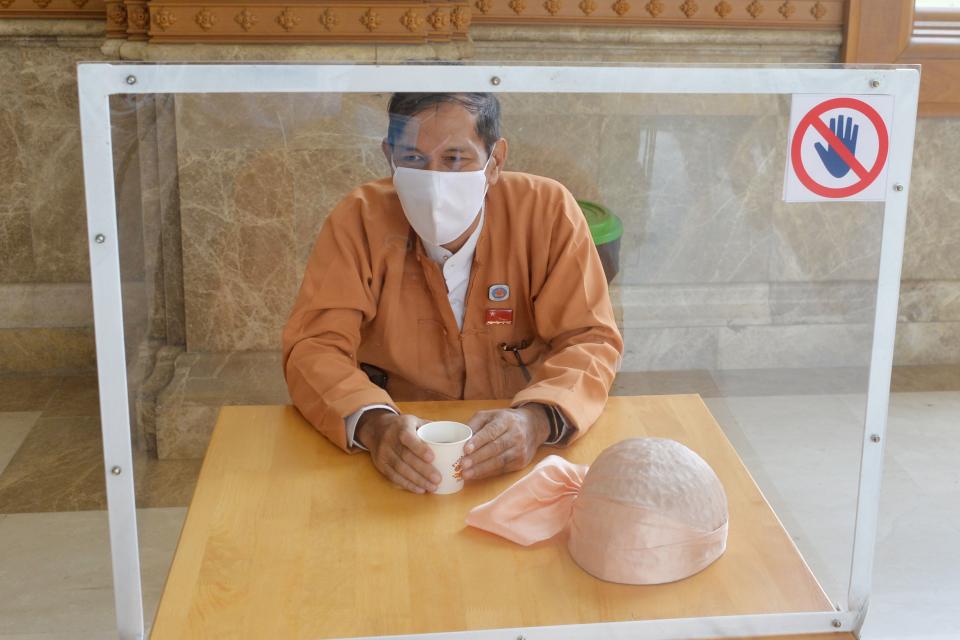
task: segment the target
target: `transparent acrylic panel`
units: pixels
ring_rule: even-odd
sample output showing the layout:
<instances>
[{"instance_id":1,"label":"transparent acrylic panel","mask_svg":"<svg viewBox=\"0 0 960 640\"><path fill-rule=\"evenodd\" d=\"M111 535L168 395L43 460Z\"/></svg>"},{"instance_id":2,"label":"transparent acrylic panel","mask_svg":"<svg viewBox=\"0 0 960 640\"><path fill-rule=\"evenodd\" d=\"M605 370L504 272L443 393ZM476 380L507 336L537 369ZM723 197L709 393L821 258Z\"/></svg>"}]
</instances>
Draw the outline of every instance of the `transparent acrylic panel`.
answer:
<instances>
[{"instance_id":1,"label":"transparent acrylic panel","mask_svg":"<svg viewBox=\"0 0 960 640\"><path fill-rule=\"evenodd\" d=\"M41 72L46 81L36 83L37 71L60 63L39 47L24 49L3 47L2 61L6 100L0 110L0 163L4 177L0 192L0 274L0 545L0 637L103 639L116 637L102 450L90 304L90 282L85 233L79 127L76 123L76 85L66 75Z\"/></svg>"},{"instance_id":2,"label":"transparent acrylic panel","mask_svg":"<svg viewBox=\"0 0 960 640\"><path fill-rule=\"evenodd\" d=\"M818 609L796 605L780 593L764 604L733 602L718 592L660 615L609 613L595 621L827 610L846 605L883 214L883 203L785 204L782 199L790 95L723 95L500 93L503 137L509 142L505 170L553 178L581 200L600 204L622 221L623 235L599 246L625 354L610 396L699 394L825 591ZM150 626L213 429L222 406L256 407L261 413L230 413L234 422L290 419L290 396L284 379L281 336L318 235L333 209L358 185L389 177L391 169L380 147L387 133L389 93L199 94L124 95L111 101L135 467L145 611ZM265 440L257 460L249 449L207 461L218 497L195 502L192 516L214 528L206 547L189 549L200 570L190 592L176 598L178 606L214 606L211 620L255 620L260 612L248 610L269 588L287 594L275 622L315 638L571 623L573 618L522 620L491 605L482 618L445 616L406 592L424 569L391 562L376 552L344 552L347 558L364 558L405 605L388 605L378 613L370 595L323 582L331 567L304 549L344 543L367 516L389 541L411 521L384 517L394 509L433 509L432 498L389 493L388 498L357 496L364 508L347 508L315 488L331 470L304 467L285 449ZM687 586L621 587L595 581L616 602L669 600ZM289 584L277 584L255 557L281 531L285 538L274 559L288 567ZM760 566L727 567L773 593L781 587ZM349 619L372 621L351 626L337 615L296 617L324 598ZM341 456L333 467L364 475L372 468L368 455ZM301 448L338 453L322 434L308 431ZM287 468L251 493L249 481L284 461ZM397 402L439 397L387 386ZM490 536L486 545L502 545L522 565L526 550ZM731 516L731 540L756 523ZM574 566L560 543L550 562ZM249 500L249 520L225 515ZM438 375L436 362L422 362L423 375ZM638 420L637 436L660 428ZM422 331L435 330L444 321L420 322ZM450 568L438 559L428 570L440 573ZM450 520L459 532L466 507ZM464 314L483 314L487 309L468 306ZM577 596L558 586L560 600ZM498 284L486 274L479 286ZM423 557L410 548L410 564Z\"/></svg>"}]
</instances>

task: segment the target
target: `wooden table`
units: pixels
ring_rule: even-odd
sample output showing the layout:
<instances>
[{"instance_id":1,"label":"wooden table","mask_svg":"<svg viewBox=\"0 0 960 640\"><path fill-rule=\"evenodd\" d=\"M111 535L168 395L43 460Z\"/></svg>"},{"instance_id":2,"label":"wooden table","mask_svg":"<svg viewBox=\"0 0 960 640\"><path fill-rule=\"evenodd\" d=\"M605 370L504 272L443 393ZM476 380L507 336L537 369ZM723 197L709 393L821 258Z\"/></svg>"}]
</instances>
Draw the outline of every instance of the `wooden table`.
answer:
<instances>
[{"instance_id":1,"label":"wooden table","mask_svg":"<svg viewBox=\"0 0 960 640\"><path fill-rule=\"evenodd\" d=\"M393 488L372 466L365 454L349 456L328 443L290 406L223 407L216 425L164 590L151 637L155 640L191 638L320 638L402 634L664 618L832 610L831 604L699 395L612 397L603 416L586 437L562 453L573 462L590 464L606 446L629 437L650 436L675 438L700 454L717 471L729 498L730 525L727 552L706 570L683 581L661 586L628 586L603 582L578 569L558 538L527 549L463 524L469 509L494 497L526 472L470 484L454 496L415 495ZM403 410L428 419L466 420L478 410L507 405L503 402L464 402L402 404ZM853 638L847 633L808 638Z\"/></svg>"}]
</instances>

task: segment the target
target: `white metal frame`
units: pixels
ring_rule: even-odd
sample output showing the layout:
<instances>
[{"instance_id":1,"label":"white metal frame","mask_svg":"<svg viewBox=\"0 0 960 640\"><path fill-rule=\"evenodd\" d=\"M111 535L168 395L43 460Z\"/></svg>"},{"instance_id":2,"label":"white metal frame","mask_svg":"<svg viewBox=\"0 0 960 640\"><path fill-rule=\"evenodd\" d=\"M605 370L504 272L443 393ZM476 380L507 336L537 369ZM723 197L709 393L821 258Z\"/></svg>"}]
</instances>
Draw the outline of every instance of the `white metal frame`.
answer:
<instances>
[{"instance_id":1,"label":"white metal frame","mask_svg":"<svg viewBox=\"0 0 960 640\"><path fill-rule=\"evenodd\" d=\"M116 94L197 93L245 93L459 91L598 93L780 94L892 95L895 103L889 154L889 190L885 201L881 253L856 516L856 522L847 608L836 612L810 612L640 621L434 634L428 637L471 640L526 637L530 640L642 638L660 640L860 631L869 604L892 364L920 73L916 68L731 67L689 66L624 67L404 65L393 66L234 64L119 64L85 63L78 66L81 128L100 398L116 612L120 638L143 638L144 628L136 520L121 297L121 285L110 126L109 97Z\"/></svg>"}]
</instances>

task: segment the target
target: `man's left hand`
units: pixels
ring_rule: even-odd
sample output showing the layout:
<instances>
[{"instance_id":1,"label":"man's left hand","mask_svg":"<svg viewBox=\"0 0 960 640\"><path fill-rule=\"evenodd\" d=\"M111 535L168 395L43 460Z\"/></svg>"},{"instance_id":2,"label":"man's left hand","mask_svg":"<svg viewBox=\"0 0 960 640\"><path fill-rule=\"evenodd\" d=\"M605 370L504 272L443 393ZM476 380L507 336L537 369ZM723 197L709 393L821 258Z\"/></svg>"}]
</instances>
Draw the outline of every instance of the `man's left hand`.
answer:
<instances>
[{"instance_id":1,"label":"man's left hand","mask_svg":"<svg viewBox=\"0 0 960 640\"><path fill-rule=\"evenodd\" d=\"M465 455L461 464L463 478L469 480L480 479L522 469L531 462L537 450L549 437L550 429L548 418L542 406L532 404L520 408L478 412L468 423L475 434L464 447Z\"/></svg>"}]
</instances>

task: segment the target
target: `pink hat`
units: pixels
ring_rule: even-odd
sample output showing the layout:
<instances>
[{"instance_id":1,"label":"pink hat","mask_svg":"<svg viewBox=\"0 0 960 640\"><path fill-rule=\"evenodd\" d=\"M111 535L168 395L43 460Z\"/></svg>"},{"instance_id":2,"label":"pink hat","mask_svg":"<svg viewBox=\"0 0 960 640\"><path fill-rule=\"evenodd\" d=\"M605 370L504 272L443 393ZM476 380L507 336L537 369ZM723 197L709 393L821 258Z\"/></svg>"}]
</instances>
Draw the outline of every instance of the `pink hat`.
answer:
<instances>
[{"instance_id":1,"label":"pink hat","mask_svg":"<svg viewBox=\"0 0 960 640\"><path fill-rule=\"evenodd\" d=\"M677 441L655 438L636 438L619 442L602 452L591 467L573 464L558 456L548 456L530 473L493 500L470 510L466 524L498 534L518 544L529 545L549 538L569 527L568 551L580 567L600 579L625 584L658 584L683 579L704 569L725 552L728 524L727 496L716 474L701 457Z\"/></svg>"}]
</instances>

